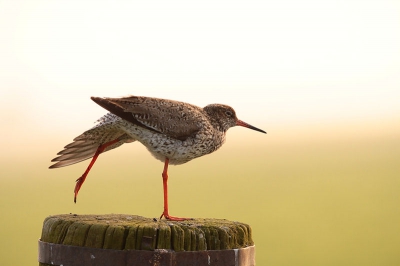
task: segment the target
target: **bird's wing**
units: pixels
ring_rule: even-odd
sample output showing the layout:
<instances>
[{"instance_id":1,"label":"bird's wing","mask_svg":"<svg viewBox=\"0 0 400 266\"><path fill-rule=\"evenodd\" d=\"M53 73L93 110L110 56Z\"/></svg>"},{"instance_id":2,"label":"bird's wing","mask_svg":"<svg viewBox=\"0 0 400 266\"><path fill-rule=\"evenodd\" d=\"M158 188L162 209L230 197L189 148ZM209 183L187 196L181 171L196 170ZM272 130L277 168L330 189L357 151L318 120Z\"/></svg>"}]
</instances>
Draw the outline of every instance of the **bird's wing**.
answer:
<instances>
[{"instance_id":1,"label":"bird's wing","mask_svg":"<svg viewBox=\"0 0 400 266\"><path fill-rule=\"evenodd\" d=\"M107 147L104 151L105 152L120 146L120 145L134 141L135 140L128 136L125 132L114 126L115 115L108 113L108 114L99 119L97 124L91 129L86 131L74 139L73 142L65 146L63 150L58 153L59 156L53 159L52 162L57 162L49 167L52 168L56 168L71 165L93 157L99 146L112 140L119 139L117 143Z\"/></svg>"},{"instance_id":2,"label":"bird's wing","mask_svg":"<svg viewBox=\"0 0 400 266\"><path fill-rule=\"evenodd\" d=\"M170 100L146 97L134 96L119 98L106 98L92 97L92 100L112 113L124 119L125 120L137 125L159 133L168 135L176 139L185 140L200 130L204 122L204 118L202 118L202 108L186 103Z\"/></svg>"}]
</instances>

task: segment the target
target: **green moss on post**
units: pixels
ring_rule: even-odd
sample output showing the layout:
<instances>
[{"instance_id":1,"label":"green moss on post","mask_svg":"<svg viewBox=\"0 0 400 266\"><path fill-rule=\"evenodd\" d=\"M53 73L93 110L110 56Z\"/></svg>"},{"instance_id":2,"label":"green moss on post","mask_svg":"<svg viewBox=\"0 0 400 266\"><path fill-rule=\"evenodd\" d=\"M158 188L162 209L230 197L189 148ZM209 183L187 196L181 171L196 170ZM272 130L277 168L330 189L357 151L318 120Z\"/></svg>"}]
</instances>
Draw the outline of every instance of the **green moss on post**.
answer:
<instances>
[{"instance_id":1,"label":"green moss on post","mask_svg":"<svg viewBox=\"0 0 400 266\"><path fill-rule=\"evenodd\" d=\"M245 248L254 245L252 238L250 226L239 222L229 221L222 219L196 219L180 222L153 219L132 215L115 214L103 215L87 215L65 214L48 217L44 220L41 241L49 243L92 248L120 250L172 250L176 252L235 249ZM51 264L38 263L41 266L46 266Z\"/></svg>"}]
</instances>

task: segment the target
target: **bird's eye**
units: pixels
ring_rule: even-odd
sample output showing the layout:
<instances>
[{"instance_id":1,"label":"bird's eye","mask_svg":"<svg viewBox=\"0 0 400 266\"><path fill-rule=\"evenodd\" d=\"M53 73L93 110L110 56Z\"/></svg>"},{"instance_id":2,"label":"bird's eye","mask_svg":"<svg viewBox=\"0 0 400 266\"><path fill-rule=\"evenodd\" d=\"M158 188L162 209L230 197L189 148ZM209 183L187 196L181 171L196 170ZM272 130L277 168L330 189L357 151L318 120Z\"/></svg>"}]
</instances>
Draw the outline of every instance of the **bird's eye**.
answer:
<instances>
[{"instance_id":1,"label":"bird's eye","mask_svg":"<svg viewBox=\"0 0 400 266\"><path fill-rule=\"evenodd\" d=\"M228 111L226 111L226 115L230 117L234 116L233 115L232 112Z\"/></svg>"}]
</instances>

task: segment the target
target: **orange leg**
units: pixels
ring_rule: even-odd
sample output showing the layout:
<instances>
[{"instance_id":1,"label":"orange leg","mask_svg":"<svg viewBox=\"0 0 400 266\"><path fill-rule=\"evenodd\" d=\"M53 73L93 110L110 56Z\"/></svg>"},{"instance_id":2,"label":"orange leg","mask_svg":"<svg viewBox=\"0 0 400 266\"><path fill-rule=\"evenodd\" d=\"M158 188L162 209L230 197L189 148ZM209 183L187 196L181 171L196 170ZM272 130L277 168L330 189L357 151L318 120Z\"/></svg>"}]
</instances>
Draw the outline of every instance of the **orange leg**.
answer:
<instances>
[{"instance_id":1,"label":"orange leg","mask_svg":"<svg viewBox=\"0 0 400 266\"><path fill-rule=\"evenodd\" d=\"M169 215L168 206L168 187L167 183L168 179L168 173L167 175L169 159L167 157L165 160L164 169L162 174L163 182L164 202L164 210L161 216L160 215L160 219L164 216L167 220L176 221L180 221L189 220L192 218L183 218L171 216Z\"/></svg>"},{"instance_id":2,"label":"orange leg","mask_svg":"<svg viewBox=\"0 0 400 266\"><path fill-rule=\"evenodd\" d=\"M76 180L76 185L74 191L74 201L76 204L76 199L79 191L86 178L86 177L94 164L98 157L107 147L116 143L121 140L117 138L117 139L114 140L101 145L98 147L89 165L84 173L81 177Z\"/></svg>"}]
</instances>

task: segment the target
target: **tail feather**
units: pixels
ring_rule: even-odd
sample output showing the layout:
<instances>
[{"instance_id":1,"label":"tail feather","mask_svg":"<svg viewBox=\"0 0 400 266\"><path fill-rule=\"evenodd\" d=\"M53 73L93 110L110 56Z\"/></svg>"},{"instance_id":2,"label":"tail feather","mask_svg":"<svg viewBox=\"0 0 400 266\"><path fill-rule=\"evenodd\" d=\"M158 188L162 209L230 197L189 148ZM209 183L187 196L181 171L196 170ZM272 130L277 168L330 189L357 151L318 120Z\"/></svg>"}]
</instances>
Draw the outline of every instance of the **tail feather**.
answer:
<instances>
[{"instance_id":1,"label":"tail feather","mask_svg":"<svg viewBox=\"0 0 400 266\"><path fill-rule=\"evenodd\" d=\"M117 126L115 122L119 118L112 114L108 114L99 119L99 123L94 127L75 138L73 142L65 146L63 150L56 155L61 155L51 160L55 163L48 168L57 168L71 165L93 157L97 151L98 147L105 143L118 139L119 141L107 147L104 152L118 147L125 143L133 142L134 140Z\"/></svg>"},{"instance_id":2,"label":"tail feather","mask_svg":"<svg viewBox=\"0 0 400 266\"><path fill-rule=\"evenodd\" d=\"M58 168L71 165L88 159L92 157L94 155L87 157L76 158L67 160L60 161L54 164L49 167L50 169L57 168Z\"/></svg>"},{"instance_id":3,"label":"tail feather","mask_svg":"<svg viewBox=\"0 0 400 266\"><path fill-rule=\"evenodd\" d=\"M65 149L79 147L81 147L90 145L90 142L88 142L84 140L76 140L76 138L75 138L72 143L70 143L63 148Z\"/></svg>"},{"instance_id":4,"label":"tail feather","mask_svg":"<svg viewBox=\"0 0 400 266\"><path fill-rule=\"evenodd\" d=\"M52 162L54 162L68 160L76 158L85 157L89 158L93 156L95 153L98 147L91 147L91 148L85 151L72 152L65 154L64 154L53 159L52 158Z\"/></svg>"},{"instance_id":5,"label":"tail feather","mask_svg":"<svg viewBox=\"0 0 400 266\"><path fill-rule=\"evenodd\" d=\"M83 141L84 142L88 141L87 140L88 135L89 131L90 131L93 129L89 130L78 136L73 139L73 141L78 143ZM70 143L69 145L73 144L74 143ZM96 126L95 128L97 128Z\"/></svg>"},{"instance_id":6,"label":"tail feather","mask_svg":"<svg viewBox=\"0 0 400 266\"><path fill-rule=\"evenodd\" d=\"M57 155L62 155L75 153L84 152L88 150L89 150L93 149L93 145L89 145L81 147L77 147L66 149L65 149L57 153Z\"/></svg>"}]
</instances>

